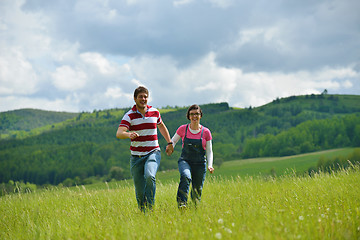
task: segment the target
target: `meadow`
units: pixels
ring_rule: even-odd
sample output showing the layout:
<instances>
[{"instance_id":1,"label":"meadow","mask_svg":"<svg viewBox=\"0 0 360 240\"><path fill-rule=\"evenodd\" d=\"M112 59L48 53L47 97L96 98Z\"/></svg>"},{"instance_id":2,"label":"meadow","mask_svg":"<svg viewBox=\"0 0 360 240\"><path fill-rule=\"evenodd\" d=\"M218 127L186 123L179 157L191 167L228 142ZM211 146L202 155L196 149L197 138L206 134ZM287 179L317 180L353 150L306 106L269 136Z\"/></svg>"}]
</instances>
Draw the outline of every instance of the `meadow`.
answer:
<instances>
[{"instance_id":1,"label":"meadow","mask_svg":"<svg viewBox=\"0 0 360 240\"><path fill-rule=\"evenodd\" d=\"M329 158L336 156L338 157L343 156L347 156L357 148L340 148L338 149L334 149L310 153L301 154L292 156L280 157L255 158L240 160L226 161L219 167L215 166L216 170L212 175L208 174L207 177L218 177L226 179L239 176L242 177L257 176L268 177L281 176L290 172L300 176L307 175L310 167L316 167L320 157ZM179 177L179 172L176 170L159 172L157 176L159 181L165 184L165 183L173 181L178 181ZM110 187L112 186L110 182Z\"/></svg>"},{"instance_id":2,"label":"meadow","mask_svg":"<svg viewBox=\"0 0 360 240\"><path fill-rule=\"evenodd\" d=\"M286 171L277 177L259 175L233 176L225 177L221 175L207 176L204 187L201 203L196 206L192 204L184 211L178 210L175 199L177 188L177 180L173 180L164 173L159 173L159 180L157 186L156 205L153 211L144 214L137 209L133 185L131 181L125 181L108 183L97 189L93 186L80 186L72 188L53 188L25 194L11 194L0 198L0 239L360 239L360 170L358 165L353 168L331 173L319 173L312 176L298 174L294 171ZM229 162L217 170L234 168L235 163ZM239 165L245 166L250 163L240 161ZM299 156L304 161L310 156ZM285 158L277 161L287 161ZM258 159L265 162L270 160ZM230 168L225 166L230 163Z\"/></svg>"}]
</instances>

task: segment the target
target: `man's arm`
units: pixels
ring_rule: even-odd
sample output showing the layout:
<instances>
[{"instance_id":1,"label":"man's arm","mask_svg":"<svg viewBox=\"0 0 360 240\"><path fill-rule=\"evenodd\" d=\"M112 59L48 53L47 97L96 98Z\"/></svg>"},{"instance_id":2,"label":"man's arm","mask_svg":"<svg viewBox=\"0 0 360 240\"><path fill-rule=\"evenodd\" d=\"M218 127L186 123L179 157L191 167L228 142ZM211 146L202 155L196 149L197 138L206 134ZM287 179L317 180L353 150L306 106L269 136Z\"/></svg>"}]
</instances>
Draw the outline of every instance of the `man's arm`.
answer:
<instances>
[{"instance_id":1,"label":"man's arm","mask_svg":"<svg viewBox=\"0 0 360 240\"><path fill-rule=\"evenodd\" d=\"M117 131L116 136L119 139L126 139L128 138L133 139L139 136L136 132L128 132L126 127L119 127Z\"/></svg>"},{"instance_id":2,"label":"man's arm","mask_svg":"<svg viewBox=\"0 0 360 240\"><path fill-rule=\"evenodd\" d=\"M170 135L166 126L163 121L162 123L158 125L159 130L160 132L167 142L168 143L172 142L171 141Z\"/></svg>"},{"instance_id":3,"label":"man's arm","mask_svg":"<svg viewBox=\"0 0 360 240\"><path fill-rule=\"evenodd\" d=\"M167 142L167 143L171 143L171 140L170 135L166 126L163 121L162 123L158 125L158 127L160 132ZM166 151L167 155L171 155L174 150L173 145L174 144L168 144L166 148Z\"/></svg>"}]
</instances>

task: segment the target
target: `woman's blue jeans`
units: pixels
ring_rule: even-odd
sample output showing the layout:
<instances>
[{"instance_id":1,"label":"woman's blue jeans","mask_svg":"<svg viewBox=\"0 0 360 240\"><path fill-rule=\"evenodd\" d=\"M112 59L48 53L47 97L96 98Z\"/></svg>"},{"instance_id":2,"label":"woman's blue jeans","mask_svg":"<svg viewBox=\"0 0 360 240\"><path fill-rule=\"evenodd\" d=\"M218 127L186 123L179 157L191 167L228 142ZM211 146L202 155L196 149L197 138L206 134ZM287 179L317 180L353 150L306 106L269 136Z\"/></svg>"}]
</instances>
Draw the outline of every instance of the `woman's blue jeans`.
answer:
<instances>
[{"instance_id":1,"label":"woman's blue jeans","mask_svg":"<svg viewBox=\"0 0 360 240\"><path fill-rule=\"evenodd\" d=\"M202 189L206 174L206 163L201 163L191 164L184 160L178 160L178 164L180 175L180 181L177 194L177 198L178 206L185 205L187 204L188 195L190 186L190 182L192 185L191 194L191 198L195 204L201 200Z\"/></svg>"},{"instance_id":2,"label":"woman's blue jeans","mask_svg":"<svg viewBox=\"0 0 360 240\"><path fill-rule=\"evenodd\" d=\"M144 156L139 156L131 155L130 162L130 168L134 183L135 187L136 199L139 207L143 212L147 208L152 209L155 202L156 181L155 177L160 164L161 156L161 152L158 150L156 150Z\"/></svg>"}]
</instances>

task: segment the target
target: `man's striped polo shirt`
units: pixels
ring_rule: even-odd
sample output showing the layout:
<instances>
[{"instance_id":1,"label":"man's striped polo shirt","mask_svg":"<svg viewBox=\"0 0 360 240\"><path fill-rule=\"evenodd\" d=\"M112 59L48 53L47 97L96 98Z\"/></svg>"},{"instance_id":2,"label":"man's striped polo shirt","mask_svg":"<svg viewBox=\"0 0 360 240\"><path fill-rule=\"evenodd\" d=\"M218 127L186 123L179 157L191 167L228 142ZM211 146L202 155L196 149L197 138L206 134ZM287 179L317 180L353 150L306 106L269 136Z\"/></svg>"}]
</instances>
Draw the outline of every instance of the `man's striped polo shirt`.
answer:
<instances>
[{"instance_id":1,"label":"man's striped polo shirt","mask_svg":"<svg viewBox=\"0 0 360 240\"><path fill-rule=\"evenodd\" d=\"M158 141L157 130L157 125L163 123L159 111L151 106L147 106L147 110L144 117L137 109L135 104L132 109L127 112L122 119L119 127L125 127L131 132L135 132L139 134L139 136L131 141L130 150L132 155L145 155L157 149L160 149Z\"/></svg>"}]
</instances>

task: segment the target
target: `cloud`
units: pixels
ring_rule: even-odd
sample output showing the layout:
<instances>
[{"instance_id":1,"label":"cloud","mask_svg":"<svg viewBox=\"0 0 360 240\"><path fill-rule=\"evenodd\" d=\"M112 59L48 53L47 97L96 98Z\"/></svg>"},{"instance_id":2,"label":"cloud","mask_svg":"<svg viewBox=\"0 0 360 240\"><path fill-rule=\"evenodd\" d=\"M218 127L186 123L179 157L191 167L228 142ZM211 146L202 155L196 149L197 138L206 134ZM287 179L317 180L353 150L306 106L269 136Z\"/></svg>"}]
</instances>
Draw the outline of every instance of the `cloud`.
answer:
<instances>
[{"instance_id":1,"label":"cloud","mask_svg":"<svg viewBox=\"0 0 360 240\"><path fill-rule=\"evenodd\" d=\"M333 68L325 67L315 71L300 71L288 73L277 71L245 72L237 68L226 68L217 64L215 53L210 53L204 58L185 68L177 67L176 61L165 58L155 60L150 56L141 58L131 65L135 66L132 70L144 85L148 86L150 90L150 96L153 95L152 101L154 105L160 106L164 106L168 105L173 106L183 106L195 103L201 104L227 101L232 106L243 107L250 106L259 106L267 103L278 97L285 97L295 95L319 93L326 89L331 93L336 93L341 87L350 86L360 79L360 74L353 70L352 66L341 68ZM343 79L350 79L343 83ZM168 79L174 79L170 82Z\"/></svg>"},{"instance_id":2,"label":"cloud","mask_svg":"<svg viewBox=\"0 0 360 240\"><path fill-rule=\"evenodd\" d=\"M143 0L74 0L2 0L0 6L0 111L16 108L27 107L77 111L131 106L133 90L140 84L150 88L150 103L155 106L180 106L226 101L233 106L241 107L262 105L278 97L303 94L320 93L326 88L329 93L360 94L360 31L358 25L360 21L360 2L356 0L306 1L299 2L274 0L257 2L224 0L176 0L172 1L164 0L147 1Z\"/></svg>"},{"instance_id":3,"label":"cloud","mask_svg":"<svg viewBox=\"0 0 360 240\"><path fill-rule=\"evenodd\" d=\"M227 8L235 4L235 1L233 0L208 0L212 5L213 3L213 7L214 6L226 9Z\"/></svg>"},{"instance_id":4,"label":"cloud","mask_svg":"<svg viewBox=\"0 0 360 240\"><path fill-rule=\"evenodd\" d=\"M78 108L76 99L70 96L65 98L51 100L51 99L35 97L31 96L32 97L22 96L8 96L6 97L0 97L1 104L0 107L0 111L5 111L26 108L41 109L45 110L60 111L75 112L79 112L79 108Z\"/></svg>"},{"instance_id":5,"label":"cloud","mask_svg":"<svg viewBox=\"0 0 360 240\"><path fill-rule=\"evenodd\" d=\"M177 7L184 5L191 4L189 3L193 2L193 0L175 0L174 2L173 0L173 4L176 8Z\"/></svg>"},{"instance_id":6,"label":"cloud","mask_svg":"<svg viewBox=\"0 0 360 240\"><path fill-rule=\"evenodd\" d=\"M32 94L37 90L38 77L35 71L30 63L25 58L20 50L16 49L5 49L0 47L2 54L0 57L0 95L8 95L17 94L21 95Z\"/></svg>"},{"instance_id":7,"label":"cloud","mask_svg":"<svg viewBox=\"0 0 360 240\"><path fill-rule=\"evenodd\" d=\"M60 90L71 91L77 90L82 88L86 85L87 77L86 73L80 70L75 70L69 66L63 66L58 68L57 68L55 72L52 75L54 85Z\"/></svg>"},{"instance_id":8,"label":"cloud","mask_svg":"<svg viewBox=\"0 0 360 240\"><path fill-rule=\"evenodd\" d=\"M97 68L100 73L105 75L109 75L113 74L116 70L116 66L112 66L110 62L104 57L101 54L97 53L91 53L87 52L80 55L81 58L84 62L89 64Z\"/></svg>"}]
</instances>

